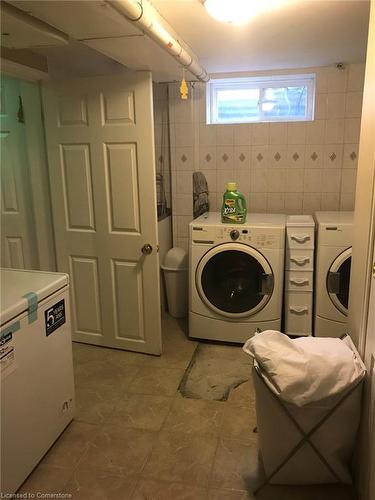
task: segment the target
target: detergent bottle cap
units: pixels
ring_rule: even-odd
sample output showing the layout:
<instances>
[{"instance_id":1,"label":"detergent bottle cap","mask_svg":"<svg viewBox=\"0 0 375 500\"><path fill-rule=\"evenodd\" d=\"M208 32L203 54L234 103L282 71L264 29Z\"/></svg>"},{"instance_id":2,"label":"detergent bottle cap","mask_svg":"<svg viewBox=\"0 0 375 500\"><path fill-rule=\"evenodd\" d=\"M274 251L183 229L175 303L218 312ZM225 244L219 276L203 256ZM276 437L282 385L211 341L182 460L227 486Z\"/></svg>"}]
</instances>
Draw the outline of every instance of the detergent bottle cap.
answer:
<instances>
[{"instance_id":1,"label":"detergent bottle cap","mask_svg":"<svg viewBox=\"0 0 375 500\"><path fill-rule=\"evenodd\" d=\"M236 191L237 189L237 183L235 182L228 182L227 185L227 191Z\"/></svg>"}]
</instances>

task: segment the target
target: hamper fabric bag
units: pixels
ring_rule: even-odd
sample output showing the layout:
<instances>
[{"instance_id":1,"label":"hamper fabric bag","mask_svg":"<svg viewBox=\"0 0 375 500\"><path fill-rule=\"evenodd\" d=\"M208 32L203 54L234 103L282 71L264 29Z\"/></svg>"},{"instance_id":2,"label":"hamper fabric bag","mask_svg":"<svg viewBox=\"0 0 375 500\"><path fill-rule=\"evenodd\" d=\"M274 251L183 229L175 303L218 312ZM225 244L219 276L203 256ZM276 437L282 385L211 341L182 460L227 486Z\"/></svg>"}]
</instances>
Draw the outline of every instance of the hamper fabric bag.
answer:
<instances>
[{"instance_id":1,"label":"hamper fabric bag","mask_svg":"<svg viewBox=\"0 0 375 500\"><path fill-rule=\"evenodd\" d=\"M331 339L338 348L333 360L322 365L319 359L312 360L319 353L322 346L311 346L325 338L310 338L303 351L293 350L295 346L291 346L289 362L287 348L281 361L282 350L275 339L275 333L281 337L287 337L279 339L284 346L302 339L290 339L280 332L273 332L272 338L275 342L266 346L266 352L256 346L257 342L263 345L270 333L263 332L248 340L243 349L254 358L253 374L256 396L256 409L260 451L266 475L266 481L258 490L268 483L275 484L312 484L341 482L347 484L352 482L350 468L360 417L362 383L366 370L349 336L342 339ZM320 372L315 374L321 382L320 386L312 380L308 371L320 365ZM309 359L309 344L313 355ZM320 354L324 360L324 346ZM300 379L293 381L292 374Z\"/></svg>"}]
</instances>

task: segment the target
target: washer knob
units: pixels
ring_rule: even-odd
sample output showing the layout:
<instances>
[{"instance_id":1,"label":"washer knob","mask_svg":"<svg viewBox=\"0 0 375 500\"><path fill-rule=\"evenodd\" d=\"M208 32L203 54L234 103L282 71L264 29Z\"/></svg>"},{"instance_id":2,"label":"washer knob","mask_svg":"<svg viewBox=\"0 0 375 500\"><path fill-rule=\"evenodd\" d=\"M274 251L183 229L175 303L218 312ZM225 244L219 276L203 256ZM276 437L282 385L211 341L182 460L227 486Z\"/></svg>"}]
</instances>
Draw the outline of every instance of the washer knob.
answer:
<instances>
[{"instance_id":1,"label":"washer knob","mask_svg":"<svg viewBox=\"0 0 375 500\"><path fill-rule=\"evenodd\" d=\"M230 235L231 239L233 240L237 240L239 238L240 234L238 230L231 230Z\"/></svg>"}]
</instances>

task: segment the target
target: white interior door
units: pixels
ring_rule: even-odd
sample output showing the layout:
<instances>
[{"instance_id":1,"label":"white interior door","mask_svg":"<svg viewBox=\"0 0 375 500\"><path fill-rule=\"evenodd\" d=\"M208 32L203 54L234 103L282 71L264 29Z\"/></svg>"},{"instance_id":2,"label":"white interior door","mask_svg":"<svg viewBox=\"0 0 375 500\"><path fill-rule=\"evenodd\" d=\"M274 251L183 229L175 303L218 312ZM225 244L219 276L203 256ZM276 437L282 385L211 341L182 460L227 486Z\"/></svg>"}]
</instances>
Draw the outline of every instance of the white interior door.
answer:
<instances>
[{"instance_id":1,"label":"white interior door","mask_svg":"<svg viewBox=\"0 0 375 500\"><path fill-rule=\"evenodd\" d=\"M160 300L153 128L152 99L152 81L150 72L139 72L126 76L88 78L48 84L44 87L43 97L58 270L70 274L73 321L73 339L82 342L157 354L161 354Z\"/></svg>"},{"instance_id":2,"label":"white interior door","mask_svg":"<svg viewBox=\"0 0 375 500\"><path fill-rule=\"evenodd\" d=\"M0 138L1 160L1 267L34 269L38 267L38 259L34 234L34 222L29 179L28 162L24 125L20 111L21 95L19 81L2 75L1 80Z\"/></svg>"}]
</instances>

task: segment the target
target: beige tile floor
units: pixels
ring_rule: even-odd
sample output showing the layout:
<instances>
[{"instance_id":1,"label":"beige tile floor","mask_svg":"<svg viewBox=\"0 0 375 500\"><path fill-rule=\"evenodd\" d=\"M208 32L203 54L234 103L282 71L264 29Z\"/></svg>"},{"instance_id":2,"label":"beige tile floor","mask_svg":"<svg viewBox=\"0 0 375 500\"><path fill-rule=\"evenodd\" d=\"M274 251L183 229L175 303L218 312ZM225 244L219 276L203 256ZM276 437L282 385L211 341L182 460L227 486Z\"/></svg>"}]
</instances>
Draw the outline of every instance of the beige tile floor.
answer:
<instances>
[{"instance_id":1,"label":"beige tile floor","mask_svg":"<svg viewBox=\"0 0 375 500\"><path fill-rule=\"evenodd\" d=\"M73 345L76 384L77 416L21 488L19 493L69 493L74 500L242 500L255 498L251 492L263 477L258 461L257 436L253 431L256 425L253 388L250 380L233 391L226 402L185 399L178 392L179 383L197 344L186 337L185 324L165 315L163 319L163 356L156 357L78 344ZM299 488L268 486L256 497L260 500L347 500L355 498L350 490L336 486Z\"/></svg>"}]
</instances>

